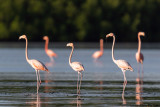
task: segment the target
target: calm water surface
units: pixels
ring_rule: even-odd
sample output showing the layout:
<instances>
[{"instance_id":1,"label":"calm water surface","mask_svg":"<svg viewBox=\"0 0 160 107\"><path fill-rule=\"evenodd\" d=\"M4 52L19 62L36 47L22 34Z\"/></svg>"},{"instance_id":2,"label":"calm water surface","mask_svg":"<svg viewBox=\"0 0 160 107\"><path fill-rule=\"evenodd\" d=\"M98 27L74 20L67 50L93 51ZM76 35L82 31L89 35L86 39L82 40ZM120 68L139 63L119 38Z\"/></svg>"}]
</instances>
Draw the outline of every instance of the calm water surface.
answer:
<instances>
[{"instance_id":1,"label":"calm water surface","mask_svg":"<svg viewBox=\"0 0 160 107\"><path fill-rule=\"evenodd\" d=\"M123 85L123 75L121 71L113 62L111 58L111 49L105 49L103 57L98 60L99 61L94 61L91 56L93 52L98 49L75 49L73 56L72 61L77 61L82 62L85 68L83 75L81 90L81 93L78 97L76 93L77 77L77 73L71 69L68 63L68 59L71 49L72 48L60 49L53 49L59 55L55 59L55 63L50 63L48 58L42 48L37 49L33 48L29 49L29 58L37 59L43 62L47 65L50 72L49 74L43 71L40 72L42 81L38 96L36 93L36 74L34 70L26 61L24 52L24 48L4 48L0 50L0 74L0 106L15 106L13 107L22 106L41 107L45 106L68 107L91 107L95 106L99 107L114 106L136 106L140 105L147 106L160 106L160 50L142 50L144 57L144 64L143 69L138 70L138 66L135 58L135 54L137 50L131 49L115 49L115 59L124 59L128 61L132 66L134 68L134 72L127 71L126 76L128 81L127 86Z\"/></svg>"}]
</instances>

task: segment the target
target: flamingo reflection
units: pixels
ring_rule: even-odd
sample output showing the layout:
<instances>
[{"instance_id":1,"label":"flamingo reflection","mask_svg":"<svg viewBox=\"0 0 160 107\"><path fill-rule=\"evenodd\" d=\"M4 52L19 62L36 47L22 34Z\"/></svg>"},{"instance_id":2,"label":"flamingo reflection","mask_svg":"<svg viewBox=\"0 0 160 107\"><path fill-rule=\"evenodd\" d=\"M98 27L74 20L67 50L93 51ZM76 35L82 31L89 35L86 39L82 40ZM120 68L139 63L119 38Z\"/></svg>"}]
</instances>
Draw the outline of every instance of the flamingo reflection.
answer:
<instances>
[{"instance_id":1,"label":"flamingo reflection","mask_svg":"<svg viewBox=\"0 0 160 107\"><path fill-rule=\"evenodd\" d=\"M81 96L77 96L77 107L81 107L82 101L80 97Z\"/></svg>"},{"instance_id":2,"label":"flamingo reflection","mask_svg":"<svg viewBox=\"0 0 160 107\"><path fill-rule=\"evenodd\" d=\"M138 77L136 79L137 84L136 85L136 91L135 89L136 93L136 98L137 102L136 100L136 105L140 105L144 103L143 102L142 100L143 100L142 96L143 92L143 72L141 78L140 77L140 72L138 72Z\"/></svg>"},{"instance_id":3,"label":"flamingo reflection","mask_svg":"<svg viewBox=\"0 0 160 107\"><path fill-rule=\"evenodd\" d=\"M122 96L122 100L123 104L127 104L125 97L124 99L125 88L127 83L125 81L123 84L123 89Z\"/></svg>"},{"instance_id":4,"label":"flamingo reflection","mask_svg":"<svg viewBox=\"0 0 160 107\"><path fill-rule=\"evenodd\" d=\"M103 81L101 79L100 81L96 81L97 85L98 84L100 85L96 87L96 89L103 90Z\"/></svg>"},{"instance_id":5,"label":"flamingo reflection","mask_svg":"<svg viewBox=\"0 0 160 107\"><path fill-rule=\"evenodd\" d=\"M31 107L34 105L36 105L36 107L41 107L41 103L40 98L38 93L37 96L36 100L31 102L27 102L27 104L31 104Z\"/></svg>"},{"instance_id":6,"label":"flamingo reflection","mask_svg":"<svg viewBox=\"0 0 160 107\"><path fill-rule=\"evenodd\" d=\"M45 93L49 93L51 91L49 90L55 87L49 86L49 82L50 83L55 81L50 78L50 74L46 73L45 72L45 76L44 79L45 77L44 83L45 81L44 91Z\"/></svg>"},{"instance_id":7,"label":"flamingo reflection","mask_svg":"<svg viewBox=\"0 0 160 107\"><path fill-rule=\"evenodd\" d=\"M81 96L77 95L77 98L71 101L70 103L72 104L76 104L78 106L76 107L81 107L82 101Z\"/></svg>"},{"instance_id":8,"label":"flamingo reflection","mask_svg":"<svg viewBox=\"0 0 160 107\"><path fill-rule=\"evenodd\" d=\"M45 63L46 67L53 67L55 63L52 61L51 62L47 62Z\"/></svg>"}]
</instances>

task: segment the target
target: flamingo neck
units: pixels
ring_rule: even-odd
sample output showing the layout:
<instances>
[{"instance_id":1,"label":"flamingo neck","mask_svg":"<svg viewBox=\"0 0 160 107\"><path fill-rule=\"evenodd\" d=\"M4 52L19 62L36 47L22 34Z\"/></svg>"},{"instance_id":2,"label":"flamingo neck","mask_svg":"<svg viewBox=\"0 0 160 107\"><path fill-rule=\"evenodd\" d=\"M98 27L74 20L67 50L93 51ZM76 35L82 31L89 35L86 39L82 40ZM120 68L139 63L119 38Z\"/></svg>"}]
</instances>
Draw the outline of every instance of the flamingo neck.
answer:
<instances>
[{"instance_id":1,"label":"flamingo neck","mask_svg":"<svg viewBox=\"0 0 160 107\"><path fill-rule=\"evenodd\" d=\"M115 36L113 36L113 40L112 49L112 59L115 64L116 62L116 61L114 57L114 48L115 40Z\"/></svg>"},{"instance_id":2,"label":"flamingo neck","mask_svg":"<svg viewBox=\"0 0 160 107\"><path fill-rule=\"evenodd\" d=\"M138 35L138 43L139 41L138 46L138 53L140 53L141 49L141 42L140 35Z\"/></svg>"},{"instance_id":3,"label":"flamingo neck","mask_svg":"<svg viewBox=\"0 0 160 107\"><path fill-rule=\"evenodd\" d=\"M74 48L74 46L72 46L72 50L70 54L69 61L70 66L71 64L71 60Z\"/></svg>"},{"instance_id":4,"label":"flamingo neck","mask_svg":"<svg viewBox=\"0 0 160 107\"><path fill-rule=\"evenodd\" d=\"M49 40L48 38L45 42L45 50L47 53L48 48Z\"/></svg>"},{"instance_id":5,"label":"flamingo neck","mask_svg":"<svg viewBox=\"0 0 160 107\"><path fill-rule=\"evenodd\" d=\"M103 39L101 39L100 42L100 51L103 52Z\"/></svg>"},{"instance_id":6,"label":"flamingo neck","mask_svg":"<svg viewBox=\"0 0 160 107\"><path fill-rule=\"evenodd\" d=\"M27 50L28 46L28 42L27 38L25 38L26 42L26 50L25 48L26 52L26 58L27 62L29 62L28 55L28 48Z\"/></svg>"}]
</instances>

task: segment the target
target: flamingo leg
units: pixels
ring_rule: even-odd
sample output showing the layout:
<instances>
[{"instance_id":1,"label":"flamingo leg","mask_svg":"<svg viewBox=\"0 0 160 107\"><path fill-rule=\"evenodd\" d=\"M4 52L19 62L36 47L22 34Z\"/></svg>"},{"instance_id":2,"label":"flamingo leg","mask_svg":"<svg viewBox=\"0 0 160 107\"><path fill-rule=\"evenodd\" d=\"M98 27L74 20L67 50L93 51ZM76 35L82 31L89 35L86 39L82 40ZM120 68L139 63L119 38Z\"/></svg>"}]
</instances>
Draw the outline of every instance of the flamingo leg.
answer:
<instances>
[{"instance_id":1,"label":"flamingo leg","mask_svg":"<svg viewBox=\"0 0 160 107\"><path fill-rule=\"evenodd\" d=\"M127 80L125 75L125 71L123 70L122 70L124 77L124 81L127 85Z\"/></svg>"},{"instance_id":2,"label":"flamingo leg","mask_svg":"<svg viewBox=\"0 0 160 107\"><path fill-rule=\"evenodd\" d=\"M81 78L79 86L79 93L80 95L80 90L82 78L82 72L79 74L81 74Z\"/></svg>"},{"instance_id":3,"label":"flamingo leg","mask_svg":"<svg viewBox=\"0 0 160 107\"><path fill-rule=\"evenodd\" d=\"M37 93L38 95L39 85L38 75L38 71L36 70L37 82Z\"/></svg>"},{"instance_id":4,"label":"flamingo leg","mask_svg":"<svg viewBox=\"0 0 160 107\"><path fill-rule=\"evenodd\" d=\"M51 62L54 62L54 60L52 56L49 56Z\"/></svg>"},{"instance_id":5,"label":"flamingo leg","mask_svg":"<svg viewBox=\"0 0 160 107\"><path fill-rule=\"evenodd\" d=\"M78 75L77 84L77 93L78 95L78 91L79 81L79 73L78 71Z\"/></svg>"},{"instance_id":6,"label":"flamingo leg","mask_svg":"<svg viewBox=\"0 0 160 107\"><path fill-rule=\"evenodd\" d=\"M41 85L41 81L39 69L38 71L37 69L39 78L39 82Z\"/></svg>"},{"instance_id":7,"label":"flamingo leg","mask_svg":"<svg viewBox=\"0 0 160 107\"><path fill-rule=\"evenodd\" d=\"M138 73L140 73L140 67L138 62Z\"/></svg>"}]
</instances>

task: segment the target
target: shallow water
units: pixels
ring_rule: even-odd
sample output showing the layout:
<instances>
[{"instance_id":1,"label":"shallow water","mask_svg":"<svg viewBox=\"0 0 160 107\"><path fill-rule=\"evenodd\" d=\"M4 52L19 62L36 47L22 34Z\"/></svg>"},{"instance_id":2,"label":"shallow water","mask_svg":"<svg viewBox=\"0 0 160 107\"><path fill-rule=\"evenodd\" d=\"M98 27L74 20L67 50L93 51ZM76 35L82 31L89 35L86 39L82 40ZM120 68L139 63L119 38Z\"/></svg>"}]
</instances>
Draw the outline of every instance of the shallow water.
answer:
<instances>
[{"instance_id":1,"label":"shallow water","mask_svg":"<svg viewBox=\"0 0 160 107\"><path fill-rule=\"evenodd\" d=\"M126 76L128 81L127 86L123 85L123 75L121 71L113 62L111 58L111 49L104 49L104 55L98 61L94 61L91 56L93 52L98 49L75 49L73 56L72 61L78 61L84 64L85 70L83 74L83 77L81 89L81 94L77 97L76 91L77 81L77 73L71 69L68 63L68 58L71 50L70 48L64 49L53 49L59 55L55 59L55 63L49 63L49 59L46 55L43 49L39 48L37 49L33 48L28 50L30 59L34 58L39 60L45 63L50 71L49 73L42 71L40 72L42 81L38 96L36 93L36 74L33 68L27 63L25 59L24 48L4 48L0 50L1 57L0 64L0 106L35 106L40 107L46 106L69 107L73 107L77 106L82 107L91 107L95 106L99 107L110 106L137 106L135 105L153 106L160 105L160 68L159 64L160 60L160 50L152 50L146 49L142 51L144 55L144 61L143 70L138 70L138 66L135 57L136 49L115 49L115 59L124 59L128 61L132 66L134 68L134 72L127 71Z\"/></svg>"}]
</instances>

